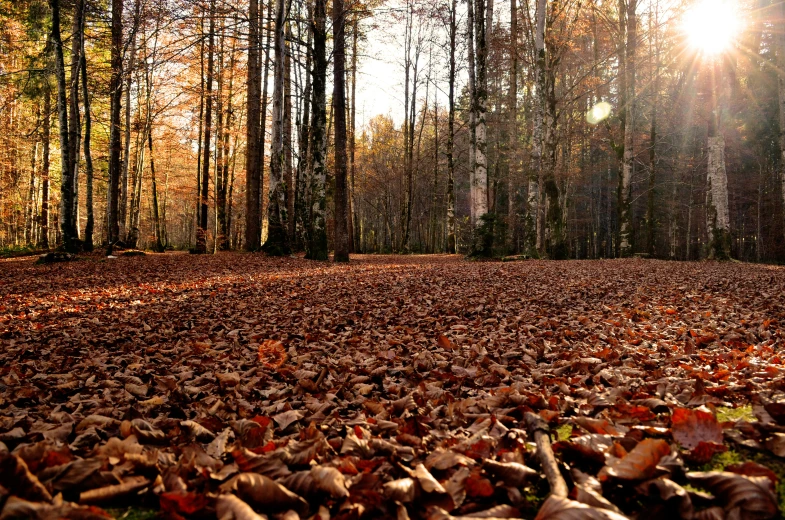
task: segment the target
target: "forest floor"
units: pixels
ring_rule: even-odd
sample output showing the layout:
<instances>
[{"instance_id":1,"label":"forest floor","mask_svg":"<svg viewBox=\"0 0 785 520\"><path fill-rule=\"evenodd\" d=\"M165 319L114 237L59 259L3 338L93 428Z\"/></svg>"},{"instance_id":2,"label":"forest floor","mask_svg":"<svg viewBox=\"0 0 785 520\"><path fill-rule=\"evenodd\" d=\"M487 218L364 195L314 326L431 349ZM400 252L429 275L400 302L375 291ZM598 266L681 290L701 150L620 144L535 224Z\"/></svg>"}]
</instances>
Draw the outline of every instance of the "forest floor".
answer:
<instances>
[{"instance_id":1,"label":"forest floor","mask_svg":"<svg viewBox=\"0 0 785 520\"><path fill-rule=\"evenodd\" d=\"M683 518L776 518L785 496L785 403L785 268L734 263L678 263L643 260L560 262L469 262L454 256L356 256L348 266L236 253L211 256L168 254L108 260L97 256L54 265L36 265L34 258L0 260L0 518L103 518L107 513L128 518L144 517L254 519L259 512L275 518L452 518L457 516L554 519ZM558 464L571 498L552 497L523 415L533 412L548 423Z\"/></svg>"}]
</instances>

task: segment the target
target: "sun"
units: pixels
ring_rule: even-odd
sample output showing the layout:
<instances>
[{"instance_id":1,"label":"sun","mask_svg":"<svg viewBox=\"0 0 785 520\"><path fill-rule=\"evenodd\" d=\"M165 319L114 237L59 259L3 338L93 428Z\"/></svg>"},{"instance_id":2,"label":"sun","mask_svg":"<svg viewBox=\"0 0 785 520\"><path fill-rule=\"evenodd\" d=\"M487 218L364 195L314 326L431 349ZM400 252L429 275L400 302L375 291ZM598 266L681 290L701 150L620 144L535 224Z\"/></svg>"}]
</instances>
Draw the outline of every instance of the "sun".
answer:
<instances>
[{"instance_id":1,"label":"sun","mask_svg":"<svg viewBox=\"0 0 785 520\"><path fill-rule=\"evenodd\" d=\"M695 4L685 13L682 24L682 29L691 47L696 49L707 55L717 55L730 49L741 29L741 14L735 1L731 0L696 0Z\"/></svg>"}]
</instances>

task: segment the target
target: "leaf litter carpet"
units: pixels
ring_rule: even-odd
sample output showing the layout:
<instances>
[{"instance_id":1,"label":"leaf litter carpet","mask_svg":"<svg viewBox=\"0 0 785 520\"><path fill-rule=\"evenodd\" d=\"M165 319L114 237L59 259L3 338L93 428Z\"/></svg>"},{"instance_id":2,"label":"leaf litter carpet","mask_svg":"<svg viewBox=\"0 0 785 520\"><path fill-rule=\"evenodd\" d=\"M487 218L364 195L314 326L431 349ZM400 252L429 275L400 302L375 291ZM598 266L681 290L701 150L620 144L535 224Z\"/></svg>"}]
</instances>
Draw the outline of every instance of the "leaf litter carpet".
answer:
<instances>
[{"instance_id":1,"label":"leaf litter carpet","mask_svg":"<svg viewBox=\"0 0 785 520\"><path fill-rule=\"evenodd\" d=\"M166 518L259 519L462 518L615 519L625 518L716 519L776 518L782 494L778 457L785 456L785 373L781 351L785 342L785 268L750 265L645 261L470 263L456 257L356 257L349 266L236 254L199 257L171 254L105 261L97 258L39 267L29 259L0 262L0 518L106 518L105 509L129 505L153 509ZM552 494L534 438L546 428L569 497ZM711 462L732 452L750 456L715 471ZM533 413L541 420L539 431L526 426Z\"/></svg>"}]
</instances>

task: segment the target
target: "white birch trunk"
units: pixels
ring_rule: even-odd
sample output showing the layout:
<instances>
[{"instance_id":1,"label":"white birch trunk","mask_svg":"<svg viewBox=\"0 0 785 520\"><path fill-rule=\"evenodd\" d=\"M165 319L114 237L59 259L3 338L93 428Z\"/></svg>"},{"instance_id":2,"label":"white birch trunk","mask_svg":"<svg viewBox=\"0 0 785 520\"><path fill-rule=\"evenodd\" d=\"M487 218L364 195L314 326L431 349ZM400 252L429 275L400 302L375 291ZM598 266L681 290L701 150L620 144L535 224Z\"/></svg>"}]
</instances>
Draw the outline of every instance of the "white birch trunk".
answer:
<instances>
[{"instance_id":1,"label":"white birch trunk","mask_svg":"<svg viewBox=\"0 0 785 520\"><path fill-rule=\"evenodd\" d=\"M728 201L727 175L725 161L725 140L723 135L708 138L707 198L707 230L710 243L709 258L716 258L728 256L727 246L730 228Z\"/></svg>"},{"instance_id":2,"label":"white birch trunk","mask_svg":"<svg viewBox=\"0 0 785 520\"><path fill-rule=\"evenodd\" d=\"M624 146L622 164L620 221L620 253L622 257L630 256L632 252L631 235L631 187L634 158L635 106L635 78L636 74L635 59L637 32L637 21L636 14L637 0L628 0L627 11L627 26L626 43L624 55L625 65L624 69L626 93Z\"/></svg>"}]
</instances>

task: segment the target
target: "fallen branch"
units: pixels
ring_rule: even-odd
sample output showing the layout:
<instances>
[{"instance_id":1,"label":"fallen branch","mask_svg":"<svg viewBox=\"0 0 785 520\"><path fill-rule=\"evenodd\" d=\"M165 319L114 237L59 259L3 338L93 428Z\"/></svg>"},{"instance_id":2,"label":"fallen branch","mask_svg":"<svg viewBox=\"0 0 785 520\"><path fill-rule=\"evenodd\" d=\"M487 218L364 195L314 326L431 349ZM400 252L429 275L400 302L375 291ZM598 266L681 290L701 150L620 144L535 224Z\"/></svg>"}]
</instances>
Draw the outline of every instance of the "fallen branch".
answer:
<instances>
[{"instance_id":1,"label":"fallen branch","mask_svg":"<svg viewBox=\"0 0 785 520\"><path fill-rule=\"evenodd\" d=\"M525 420L529 434L533 436L537 446L537 451L540 462L549 484L552 496L563 497L567 497L568 493L568 488L560 472L551 446L549 434L549 428L546 422L539 416L528 411L525 415Z\"/></svg>"}]
</instances>

